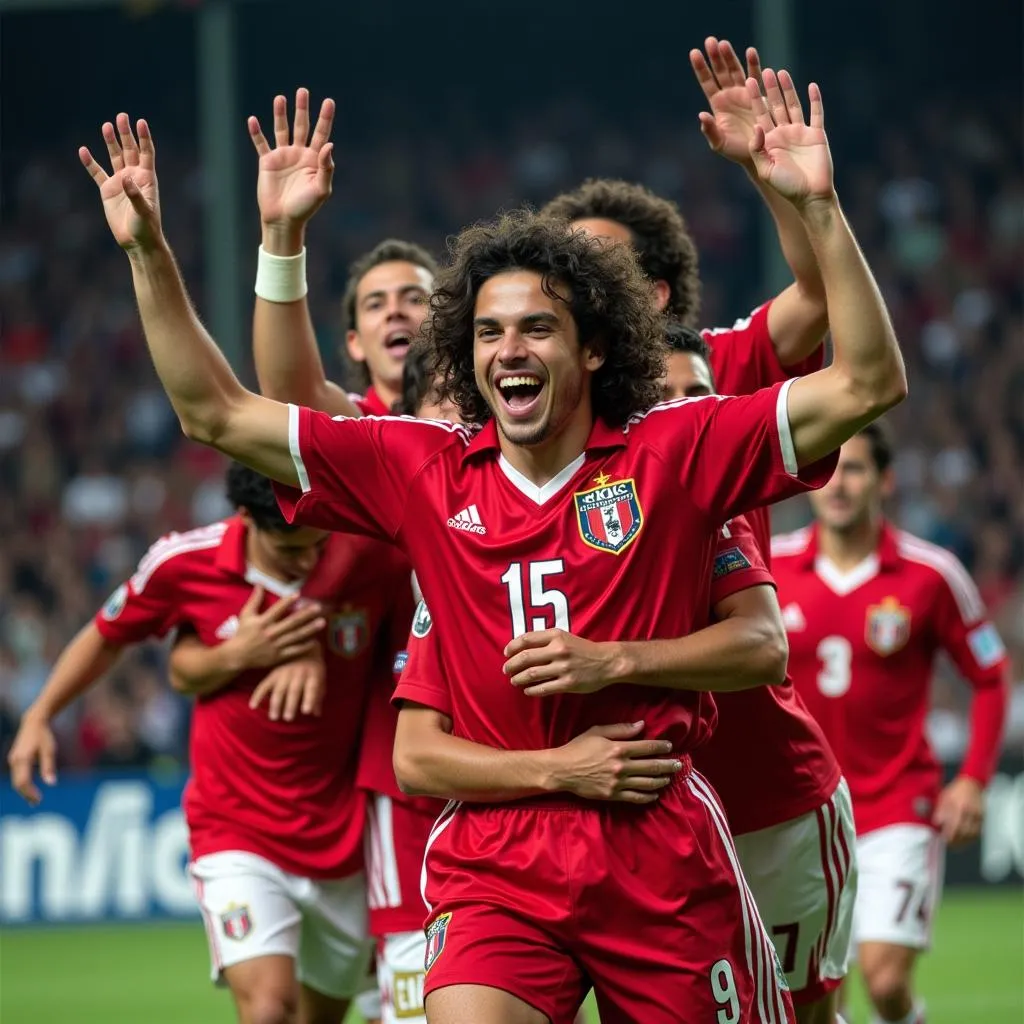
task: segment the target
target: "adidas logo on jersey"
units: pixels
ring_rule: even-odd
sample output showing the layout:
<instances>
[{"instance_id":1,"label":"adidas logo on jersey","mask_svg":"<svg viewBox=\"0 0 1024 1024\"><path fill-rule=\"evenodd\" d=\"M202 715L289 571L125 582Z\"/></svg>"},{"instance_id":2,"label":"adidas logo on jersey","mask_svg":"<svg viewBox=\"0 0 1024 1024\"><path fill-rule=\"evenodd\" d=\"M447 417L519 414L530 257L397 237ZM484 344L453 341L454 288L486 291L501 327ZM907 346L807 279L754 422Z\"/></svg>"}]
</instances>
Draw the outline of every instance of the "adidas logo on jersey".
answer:
<instances>
[{"instance_id":1,"label":"adidas logo on jersey","mask_svg":"<svg viewBox=\"0 0 1024 1024\"><path fill-rule=\"evenodd\" d=\"M487 530L483 525L476 505L472 504L447 520L447 525L451 528L481 535L486 534Z\"/></svg>"},{"instance_id":2,"label":"adidas logo on jersey","mask_svg":"<svg viewBox=\"0 0 1024 1024\"><path fill-rule=\"evenodd\" d=\"M806 629L806 620L799 606L795 603L789 603L782 611L782 618L784 626L787 632L798 632Z\"/></svg>"}]
</instances>

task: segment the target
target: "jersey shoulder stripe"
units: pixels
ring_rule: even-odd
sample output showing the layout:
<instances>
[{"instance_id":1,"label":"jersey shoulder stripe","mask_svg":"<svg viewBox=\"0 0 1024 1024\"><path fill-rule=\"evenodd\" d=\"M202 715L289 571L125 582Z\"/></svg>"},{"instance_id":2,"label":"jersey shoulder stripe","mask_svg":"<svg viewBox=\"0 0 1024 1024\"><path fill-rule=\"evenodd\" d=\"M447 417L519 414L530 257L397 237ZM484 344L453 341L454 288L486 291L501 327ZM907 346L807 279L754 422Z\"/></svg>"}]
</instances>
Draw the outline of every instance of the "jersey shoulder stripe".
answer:
<instances>
[{"instance_id":1,"label":"jersey shoulder stripe","mask_svg":"<svg viewBox=\"0 0 1024 1024\"><path fill-rule=\"evenodd\" d=\"M754 318L763 307L764 303L758 306L746 317L738 319L729 327L724 327L702 328L700 331L701 336L707 340L712 339L719 335L731 333L739 333L748 329Z\"/></svg>"},{"instance_id":2,"label":"jersey shoulder stripe","mask_svg":"<svg viewBox=\"0 0 1024 1024\"><path fill-rule=\"evenodd\" d=\"M631 416L623 428L623 433L628 434L631 427L639 424L652 415L661 412L670 412L688 405L708 401L722 401L723 395L707 395L677 398L659 403L644 411Z\"/></svg>"},{"instance_id":3,"label":"jersey shoulder stripe","mask_svg":"<svg viewBox=\"0 0 1024 1024\"><path fill-rule=\"evenodd\" d=\"M130 580L133 590L137 593L141 593L156 571L168 561L187 553L219 546L222 540L228 524L223 521L182 533L171 533L155 542L141 560L135 573Z\"/></svg>"},{"instance_id":4,"label":"jersey shoulder stripe","mask_svg":"<svg viewBox=\"0 0 1024 1024\"><path fill-rule=\"evenodd\" d=\"M986 610L978 589L960 560L951 552L944 548L899 530L896 535L898 552L904 560L930 568L940 576L951 593L956 603L962 620L967 625L973 624L985 618Z\"/></svg>"}]
</instances>

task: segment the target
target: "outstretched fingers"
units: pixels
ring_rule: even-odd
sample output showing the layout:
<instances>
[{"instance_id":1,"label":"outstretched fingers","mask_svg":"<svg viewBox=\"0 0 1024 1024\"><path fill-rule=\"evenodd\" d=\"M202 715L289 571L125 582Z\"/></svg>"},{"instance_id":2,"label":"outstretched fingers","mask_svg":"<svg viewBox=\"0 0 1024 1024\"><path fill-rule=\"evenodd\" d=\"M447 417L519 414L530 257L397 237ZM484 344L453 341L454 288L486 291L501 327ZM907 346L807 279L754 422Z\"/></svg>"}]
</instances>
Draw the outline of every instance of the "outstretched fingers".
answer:
<instances>
[{"instance_id":1,"label":"outstretched fingers","mask_svg":"<svg viewBox=\"0 0 1024 1024\"><path fill-rule=\"evenodd\" d=\"M251 140L257 152L259 157L269 154L271 149L263 132L257 117L251 115L247 121L247 125Z\"/></svg>"},{"instance_id":2,"label":"outstretched fingers","mask_svg":"<svg viewBox=\"0 0 1024 1024\"><path fill-rule=\"evenodd\" d=\"M296 90L295 105L295 113L292 140L294 145L304 147L308 141L310 120L309 111L309 89L301 87Z\"/></svg>"},{"instance_id":3,"label":"outstretched fingers","mask_svg":"<svg viewBox=\"0 0 1024 1024\"><path fill-rule=\"evenodd\" d=\"M756 127L760 129L762 133L767 133L775 126L770 109L761 90L759 82L752 77L747 79L746 86L752 109L755 115Z\"/></svg>"},{"instance_id":4,"label":"outstretched fingers","mask_svg":"<svg viewBox=\"0 0 1024 1024\"><path fill-rule=\"evenodd\" d=\"M763 74L759 54L756 48L752 46L746 49L745 55L747 63L747 77L752 77L760 82Z\"/></svg>"},{"instance_id":5,"label":"outstretched fingers","mask_svg":"<svg viewBox=\"0 0 1024 1024\"><path fill-rule=\"evenodd\" d=\"M705 39L705 49L713 72L720 87L725 89L730 83L730 77L727 59L722 50L721 45L716 37L710 36Z\"/></svg>"},{"instance_id":6,"label":"outstretched fingers","mask_svg":"<svg viewBox=\"0 0 1024 1024\"><path fill-rule=\"evenodd\" d=\"M704 53L699 49L695 48L690 51L689 56L691 67L704 94L709 101L719 90L719 86L712 71L705 58Z\"/></svg>"},{"instance_id":7,"label":"outstretched fingers","mask_svg":"<svg viewBox=\"0 0 1024 1024\"><path fill-rule=\"evenodd\" d=\"M762 77L765 99L776 125L782 125L790 123L790 114L775 71L770 68L765 68Z\"/></svg>"},{"instance_id":8,"label":"outstretched fingers","mask_svg":"<svg viewBox=\"0 0 1024 1024\"><path fill-rule=\"evenodd\" d=\"M117 136L114 126L111 122L104 122L101 129L101 133L110 159L112 171L116 173L124 168L125 164L124 157Z\"/></svg>"},{"instance_id":9,"label":"outstretched fingers","mask_svg":"<svg viewBox=\"0 0 1024 1024\"><path fill-rule=\"evenodd\" d=\"M719 51L726 78L719 77L721 84L728 87L743 86L745 81L744 69L731 43L727 40L721 40L719 44Z\"/></svg>"},{"instance_id":10,"label":"outstretched fingers","mask_svg":"<svg viewBox=\"0 0 1024 1024\"><path fill-rule=\"evenodd\" d=\"M88 147L82 146L78 151L80 161L97 186L101 186L107 181L109 176L99 163L96 161Z\"/></svg>"},{"instance_id":11,"label":"outstretched fingers","mask_svg":"<svg viewBox=\"0 0 1024 1024\"><path fill-rule=\"evenodd\" d=\"M287 147L290 143L287 116L287 99L282 95L277 95L273 103L273 119L276 147Z\"/></svg>"},{"instance_id":12,"label":"outstretched fingers","mask_svg":"<svg viewBox=\"0 0 1024 1024\"><path fill-rule=\"evenodd\" d=\"M130 120L127 114L122 112L117 115L116 122L117 129L124 158L125 166L138 166L140 162L140 155L138 146L131 128Z\"/></svg>"},{"instance_id":13,"label":"outstretched fingers","mask_svg":"<svg viewBox=\"0 0 1024 1024\"><path fill-rule=\"evenodd\" d=\"M797 124L805 124L804 111L791 74L785 70L780 70L777 77L782 96L791 122Z\"/></svg>"},{"instance_id":14,"label":"outstretched fingers","mask_svg":"<svg viewBox=\"0 0 1024 1024\"><path fill-rule=\"evenodd\" d=\"M151 171L155 170L155 144L146 119L138 119L136 127L138 136L140 159L141 166Z\"/></svg>"},{"instance_id":15,"label":"outstretched fingers","mask_svg":"<svg viewBox=\"0 0 1024 1024\"><path fill-rule=\"evenodd\" d=\"M824 130L824 114L822 97L820 89L817 83L812 82L809 86L810 127Z\"/></svg>"},{"instance_id":16,"label":"outstretched fingers","mask_svg":"<svg viewBox=\"0 0 1024 1024\"><path fill-rule=\"evenodd\" d=\"M322 103L310 143L310 147L315 151L320 151L327 143L333 129L333 123L336 111L336 106L333 99L325 98Z\"/></svg>"}]
</instances>

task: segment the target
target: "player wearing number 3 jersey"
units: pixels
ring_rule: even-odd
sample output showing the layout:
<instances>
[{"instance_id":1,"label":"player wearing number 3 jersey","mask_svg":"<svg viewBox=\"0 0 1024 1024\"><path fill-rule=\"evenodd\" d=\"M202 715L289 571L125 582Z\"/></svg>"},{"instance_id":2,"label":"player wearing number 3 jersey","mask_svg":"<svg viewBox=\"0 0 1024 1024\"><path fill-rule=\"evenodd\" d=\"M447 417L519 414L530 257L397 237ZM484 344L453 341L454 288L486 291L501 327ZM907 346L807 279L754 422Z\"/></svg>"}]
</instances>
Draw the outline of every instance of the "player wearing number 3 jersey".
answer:
<instances>
[{"instance_id":1,"label":"player wearing number 3 jersey","mask_svg":"<svg viewBox=\"0 0 1024 1024\"><path fill-rule=\"evenodd\" d=\"M708 735L714 704L707 694L624 683L590 700L574 692L537 700L517 689L509 702L504 652L518 628L555 626L595 641L680 638L708 624L711 560L722 521L820 483L832 473L835 447L906 395L902 360L882 301L835 198L820 93L811 86L811 122L799 143L767 126L754 146L758 175L797 209L817 255L832 321L835 361L817 373L739 398L708 398L655 405L665 369L660 321L651 307L649 287L626 247L602 245L525 213L463 231L431 300L427 329L441 385L473 428L393 418L341 419L277 403L244 390L194 315L160 225L152 139L141 121L138 142L124 119L112 177L83 149L81 159L98 184L110 230L128 254L146 339L159 375L188 436L250 463L279 482L281 508L296 521L390 540L408 553L432 611L452 690L454 737L511 752L560 746L595 724L645 721L645 737L670 745L685 769L647 806L571 807L545 802L543 781L524 775L518 798L479 834L480 854L440 876L428 930L427 1018L432 1024L565 1021L577 1008L563 993L598 985L603 1022L790 1021L793 1012L768 939L740 874L717 797L689 765L689 752ZM490 952L495 974L483 985L456 951L455 935L463 929ZM445 857L472 827L456 810L435 828L430 856ZM446 891L462 874L474 878L475 904L446 907ZM556 993L535 982L555 962L562 969Z\"/></svg>"},{"instance_id":2,"label":"player wearing number 3 jersey","mask_svg":"<svg viewBox=\"0 0 1024 1024\"><path fill-rule=\"evenodd\" d=\"M813 497L817 525L773 540L773 566L790 643L790 670L800 694L828 736L850 785L856 822L860 885L854 913L854 934L867 987L881 1020L917 1024L925 1018L911 996L911 970L916 952L928 948L932 919L941 886L944 841L957 844L977 838L983 809L982 791L991 776L999 750L1008 691L1007 656L970 577L953 554L884 523L881 500L892 488L890 443L880 425L873 424L843 446L836 476ZM973 688L970 743L958 777L941 791L941 769L929 746L924 729L934 660L941 649Z\"/></svg>"}]
</instances>

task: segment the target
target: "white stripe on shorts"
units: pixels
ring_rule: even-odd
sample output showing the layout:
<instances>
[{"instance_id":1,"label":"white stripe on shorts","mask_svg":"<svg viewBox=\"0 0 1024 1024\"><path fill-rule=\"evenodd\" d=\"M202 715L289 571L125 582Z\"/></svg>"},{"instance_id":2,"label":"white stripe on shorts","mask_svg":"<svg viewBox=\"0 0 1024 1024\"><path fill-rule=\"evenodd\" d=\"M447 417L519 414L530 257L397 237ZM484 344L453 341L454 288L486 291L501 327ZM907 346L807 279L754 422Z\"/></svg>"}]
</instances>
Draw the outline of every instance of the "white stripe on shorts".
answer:
<instances>
[{"instance_id":1,"label":"white stripe on shorts","mask_svg":"<svg viewBox=\"0 0 1024 1024\"><path fill-rule=\"evenodd\" d=\"M432 845L443 832L453 821L455 813L461 805L461 801L455 800L450 800L441 811L430 832L425 846L421 870L420 887L420 892L422 900L427 909L428 913L432 913L432 905L426 900L427 872L427 858Z\"/></svg>"}]
</instances>

